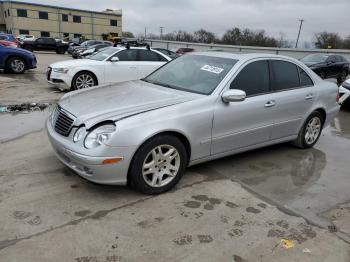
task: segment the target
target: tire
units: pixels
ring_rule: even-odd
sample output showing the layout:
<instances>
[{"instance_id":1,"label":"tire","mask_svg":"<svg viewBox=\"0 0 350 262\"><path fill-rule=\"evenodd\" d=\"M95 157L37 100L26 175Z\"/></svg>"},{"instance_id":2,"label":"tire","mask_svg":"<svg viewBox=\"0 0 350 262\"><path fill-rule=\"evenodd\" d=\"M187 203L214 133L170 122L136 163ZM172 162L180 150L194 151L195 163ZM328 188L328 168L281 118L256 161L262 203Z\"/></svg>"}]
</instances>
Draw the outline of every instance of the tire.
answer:
<instances>
[{"instance_id":1,"label":"tire","mask_svg":"<svg viewBox=\"0 0 350 262\"><path fill-rule=\"evenodd\" d=\"M305 149L308 148L312 148L316 143L321 135L324 123L324 119L323 115L319 112L318 111L314 111L307 119L304 123L299 133L298 138L292 143L297 147ZM312 133L310 136L310 132Z\"/></svg>"},{"instance_id":2,"label":"tire","mask_svg":"<svg viewBox=\"0 0 350 262\"><path fill-rule=\"evenodd\" d=\"M10 72L16 74L22 74L25 72L26 68L26 64L23 58L19 57L10 57L7 61L6 65L6 69Z\"/></svg>"},{"instance_id":3,"label":"tire","mask_svg":"<svg viewBox=\"0 0 350 262\"><path fill-rule=\"evenodd\" d=\"M148 140L137 150L131 163L128 176L129 184L137 190L145 194L150 195L163 193L174 187L182 177L186 169L188 157L185 147L181 141L175 136L165 134L163 135L159 135Z\"/></svg>"},{"instance_id":4,"label":"tire","mask_svg":"<svg viewBox=\"0 0 350 262\"><path fill-rule=\"evenodd\" d=\"M59 47L56 51L57 54L65 54L66 50L65 49L60 47L60 49Z\"/></svg>"},{"instance_id":5,"label":"tire","mask_svg":"<svg viewBox=\"0 0 350 262\"><path fill-rule=\"evenodd\" d=\"M74 77L72 81L71 88L71 90L78 90L95 86L99 83L98 82L95 75L93 73L85 71L81 71L83 72L78 72Z\"/></svg>"},{"instance_id":6,"label":"tire","mask_svg":"<svg viewBox=\"0 0 350 262\"><path fill-rule=\"evenodd\" d=\"M347 70L343 70L339 76L338 76L337 80L338 84L342 84L346 79L348 74L348 71Z\"/></svg>"}]
</instances>

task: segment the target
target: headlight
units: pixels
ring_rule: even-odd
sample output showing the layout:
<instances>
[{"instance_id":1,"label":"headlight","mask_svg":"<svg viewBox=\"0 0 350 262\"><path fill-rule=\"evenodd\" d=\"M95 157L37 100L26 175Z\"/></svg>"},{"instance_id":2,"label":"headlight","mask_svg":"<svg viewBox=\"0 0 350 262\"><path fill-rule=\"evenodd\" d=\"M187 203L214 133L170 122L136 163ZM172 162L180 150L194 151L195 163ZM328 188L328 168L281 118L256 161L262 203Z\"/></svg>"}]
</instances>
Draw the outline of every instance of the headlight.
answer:
<instances>
[{"instance_id":1,"label":"headlight","mask_svg":"<svg viewBox=\"0 0 350 262\"><path fill-rule=\"evenodd\" d=\"M80 127L75 133L73 137L73 142L75 143L81 140L83 137L85 129L85 127Z\"/></svg>"},{"instance_id":2,"label":"headlight","mask_svg":"<svg viewBox=\"0 0 350 262\"><path fill-rule=\"evenodd\" d=\"M53 68L53 72L60 73L66 73L70 70L67 68Z\"/></svg>"},{"instance_id":3,"label":"headlight","mask_svg":"<svg viewBox=\"0 0 350 262\"><path fill-rule=\"evenodd\" d=\"M107 124L99 127L91 131L86 137L84 142L84 146L88 149L96 148L104 143L109 140L112 135L116 130L116 126L111 124Z\"/></svg>"}]
</instances>

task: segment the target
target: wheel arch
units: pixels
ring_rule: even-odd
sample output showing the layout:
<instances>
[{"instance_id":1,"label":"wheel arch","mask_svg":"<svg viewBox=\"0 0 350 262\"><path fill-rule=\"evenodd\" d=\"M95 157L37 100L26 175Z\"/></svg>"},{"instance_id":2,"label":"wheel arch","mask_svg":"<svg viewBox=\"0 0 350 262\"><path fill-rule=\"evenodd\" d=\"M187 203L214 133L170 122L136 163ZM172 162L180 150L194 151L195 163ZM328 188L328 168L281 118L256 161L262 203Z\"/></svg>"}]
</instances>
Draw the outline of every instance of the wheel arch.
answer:
<instances>
[{"instance_id":1,"label":"wheel arch","mask_svg":"<svg viewBox=\"0 0 350 262\"><path fill-rule=\"evenodd\" d=\"M325 109L321 107L319 107L314 110L312 111L314 112L318 112L322 115L323 119L323 124L324 124L326 120L327 114Z\"/></svg>"},{"instance_id":2,"label":"wheel arch","mask_svg":"<svg viewBox=\"0 0 350 262\"><path fill-rule=\"evenodd\" d=\"M99 80L96 74L90 70L86 69L82 69L84 70L80 70L76 72L72 78L71 82L71 86L73 86L73 82L75 78L78 74L84 73L84 72L92 74L96 81L96 85L100 84L99 83Z\"/></svg>"},{"instance_id":3,"label":"wheel arch","mask_svg":"<svg viewBox=\"0 0 350 262\"><path fill-rule=\"evenodd\" d=\"M127 183L128 185L130 181L129 177L130 173L130 169L133 163L135 155L142 145L151 139L152 139L155 137L162 135L171 135L177 137L183 144L185 148L187 155L187 159L188 163L187 164L189 163L191 156L191 145L187 136L183 134L183 133L176 130L165 130L158 133L157 133L145 138L138 146L134 152L128 168L127 177Z\"/></svg>"}]
</instances>

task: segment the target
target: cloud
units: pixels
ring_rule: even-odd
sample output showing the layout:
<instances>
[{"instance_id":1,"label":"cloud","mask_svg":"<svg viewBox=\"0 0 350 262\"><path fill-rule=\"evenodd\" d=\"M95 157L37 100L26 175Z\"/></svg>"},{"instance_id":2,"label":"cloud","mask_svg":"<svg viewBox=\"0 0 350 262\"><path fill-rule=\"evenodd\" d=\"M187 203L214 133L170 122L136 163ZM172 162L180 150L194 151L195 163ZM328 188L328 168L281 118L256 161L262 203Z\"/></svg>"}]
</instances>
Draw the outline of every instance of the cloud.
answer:
<instances>
[{"instance_id":1,"label":"cloud","mask_svg":"<svg viewBox=\"0 0 350 262\"><path fill-rule=\"evenodd\" d=\"M49 0L50 4L54 5L100 11L109 8L123 8L123 31L130 31L136 34L144 32L146 26L149 33L159 34L159 27L163 25L165 33L180 29L189 31L193 31L202 28L212 31L220 36L228 29L234 27L249 28L255 30L265 30L269 35L277 37L282 33L288 39L296 39L299 27L299 18L305 19L300 41L312 41L315 33L323 31L338 32L342 37L350 35L349 20L350 0L338 0L334 1L324 0L206 0L121 0L117 1L103 0L75 0L73 5L71 0ZM32 0L32 2L47 4L47 0Z\"/></svg>"}]
</instances>

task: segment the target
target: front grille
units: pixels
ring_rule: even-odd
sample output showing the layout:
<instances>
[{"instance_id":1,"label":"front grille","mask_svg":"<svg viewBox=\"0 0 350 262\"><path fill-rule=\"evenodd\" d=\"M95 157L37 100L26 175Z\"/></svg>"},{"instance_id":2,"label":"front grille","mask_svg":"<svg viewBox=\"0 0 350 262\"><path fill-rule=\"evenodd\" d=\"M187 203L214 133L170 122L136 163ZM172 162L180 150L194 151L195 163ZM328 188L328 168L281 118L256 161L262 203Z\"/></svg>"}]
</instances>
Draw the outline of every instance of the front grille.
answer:
<instances>
[{"instance_id":1,"label":"front grille","mask_svg":"<svg viewBox=\"0 0 350 262\"><path fill-rule=\"evenodd\" d=\"M51 72L52 72L52 68L50 67L48 67L46 74L47 80L50 80Z\"/></svg>"},{"instance_id":2,"label":"front grille","mask_svg":"<svg viewBox=\"0 0 350 262\"><path fill-rule=\"evenodd\" d=\"M67 113L59 106L58 106L55 111L53 115L53 119L55 131L60 134L67 137L69 134L73 126L74 121L75 119L73 118Z\"/></svg>"}]
</instances>

